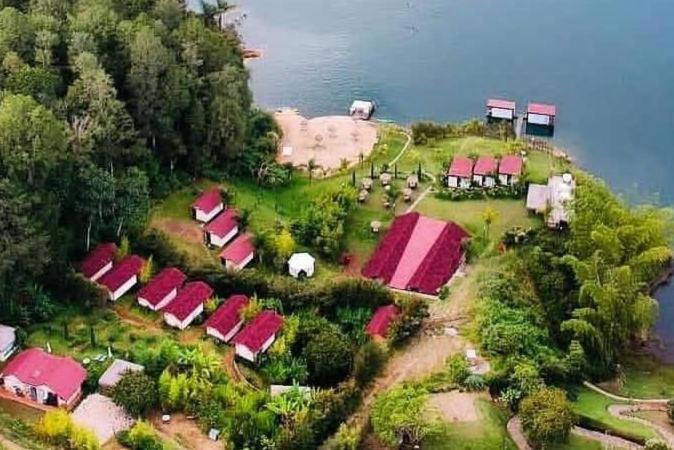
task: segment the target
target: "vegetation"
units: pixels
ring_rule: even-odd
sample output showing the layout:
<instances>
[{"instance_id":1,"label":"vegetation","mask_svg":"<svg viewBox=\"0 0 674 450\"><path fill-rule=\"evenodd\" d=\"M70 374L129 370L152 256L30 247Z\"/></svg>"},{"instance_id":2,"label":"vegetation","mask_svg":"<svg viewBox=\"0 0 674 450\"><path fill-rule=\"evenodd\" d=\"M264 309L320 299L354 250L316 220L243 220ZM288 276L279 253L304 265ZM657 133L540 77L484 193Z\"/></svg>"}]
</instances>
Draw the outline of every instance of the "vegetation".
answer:
<instances>
[{"instance_id":1,"label":"vegetation","mask_svg":"<svg viewBox=\"0 0 674 450\"><path fill-rule=\"evenodd\" d=\"M400 445L411 446L419 446L432 432L435 427L424 417L423 410L429 394L423 387L410 385L402 385L382 394L378 397L373 405L370 418L374 432L383 443L392 447Z\"/></svg>"},{"instance_id":2,"label":"vegetation","mask_svg":"<svg viewBox=\"0 0 674 450\"><path fill-rule=\"evenodd\" d=\"M94 433L87 429L75 425L67 411L60 409L55 409L45 413L41 420L36 424L36 432L44 441L59 448L66 450L96 450L100 448L98 440Z\"/></svg>"},{"instance_id":3,"label":"vegetation","mask_svg":"<svg viewBox=\"0 0 674 450\"><path fill-rule=\"evenodd\" d=\"M530 441L539 447L546 448L550 443L567 441L570 431L574 424L574 416L565 392L556 388L543 388L527 396L521 403L519 413L522 422L522 426Z\"/></svg>"},{"instance_id":4,"label":"vegetation","mask_svg":"<svg viewBox=\"0 0 674 450\"><path fill-rule=\"evenodd\" d=\"M123 408L129 414L134 417L141 417L146 415L157 403L157 387L154 379L142 372L135 371L131 371L124 374L117 384L112 389L112 398L115 403Z\"/></svg>"}]
</instances>

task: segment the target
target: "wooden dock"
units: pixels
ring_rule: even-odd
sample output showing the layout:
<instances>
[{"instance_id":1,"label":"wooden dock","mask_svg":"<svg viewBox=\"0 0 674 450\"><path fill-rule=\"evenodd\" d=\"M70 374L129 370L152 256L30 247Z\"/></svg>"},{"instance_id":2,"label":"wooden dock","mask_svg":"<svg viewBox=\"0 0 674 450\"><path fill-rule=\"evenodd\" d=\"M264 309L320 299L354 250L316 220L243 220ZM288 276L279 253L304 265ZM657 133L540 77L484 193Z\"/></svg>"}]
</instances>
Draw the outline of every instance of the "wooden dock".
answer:
<instances>
[{"instance_id":1,"label":"wooden dock","mask_svg":"<svg viewBox=\"0 0 674 450\"><path fill-rule=\"evenodd\" d=\"M515 132L516 139L520 139L525 133L525 129L526 125L524 117L526 115L522 113L518 115L517 116L515 123L515 128L514 132Z\"/></svg>"}]
</instances>

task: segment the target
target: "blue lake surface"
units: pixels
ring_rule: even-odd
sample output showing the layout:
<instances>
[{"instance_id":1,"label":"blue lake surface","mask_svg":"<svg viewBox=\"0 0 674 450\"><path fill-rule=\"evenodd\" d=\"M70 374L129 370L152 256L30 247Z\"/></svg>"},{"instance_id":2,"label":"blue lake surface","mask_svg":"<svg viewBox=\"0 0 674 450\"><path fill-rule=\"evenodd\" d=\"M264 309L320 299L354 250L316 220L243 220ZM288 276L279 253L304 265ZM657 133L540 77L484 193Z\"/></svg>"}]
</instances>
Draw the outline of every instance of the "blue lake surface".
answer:
<instances>
[{"instance_id":1,"label":"blue lake surface","mask_svg":"<svg viewBox=\"0 0 674 450\"><path fill-rule=\"evenodd\" d=\"M305 0L242 0L240 7L248 14L239 29L247 47L263 49L264 58L249 63L252 86L258 105L269 108L291 106L310 116L345 112L354 98L372 98L380 105L376 116L404 123L425 119L456 121L483 116L486 98L501 97L516 100L520 110L529 101L556 103L558 110L555 142L574 156L580 165L608 181L611 186L631 201L657 201L666 205L674 204L674 1L670 0ZM670 286L658 291L662 313L655 330L674 350L674 287Z\"/></svg>"}]
</instances>

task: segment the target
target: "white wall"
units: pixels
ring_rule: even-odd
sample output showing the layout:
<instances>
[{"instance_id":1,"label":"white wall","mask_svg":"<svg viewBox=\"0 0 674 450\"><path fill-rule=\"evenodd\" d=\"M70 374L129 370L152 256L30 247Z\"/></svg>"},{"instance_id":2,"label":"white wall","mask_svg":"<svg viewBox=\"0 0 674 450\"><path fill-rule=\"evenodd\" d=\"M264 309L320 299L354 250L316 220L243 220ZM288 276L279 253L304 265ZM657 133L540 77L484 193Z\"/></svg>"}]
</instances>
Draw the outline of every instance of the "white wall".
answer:
<instances>
[{"instance_id":1,"label":"white wall","mask_svg":"<svg viewBox=\"0 0 674 450\"><path fill-rule=\"evenodd\" d=\"M512 185L518 182L519 178L520 177L502 174L499 174L499 183L503 185Z\"/></svg>"},{"instance_id":2,"label":"white wall","mask_svg":"<svg viewBox=\"0 0 674 450\"><path fill-rule=\"evenodd\" d=\"M11 342L5 349L0 350L0 362L4 362L5 361L11 356L16 349L16 347L15 342Z\"/></svg>"},{"instance_id":3,"label":"white wall","mask_svg":"<svg viewBox=\"0 0 674 450\"><path fill-rule=\"evenodd\" d=\"M228 343L238 332L242 327L244 322L241 321L235 325L227 334L223 336L219 331L211 327L207 327L206 332L209 335L226 343Z\"/></svg>"},{"instance_id":4,"label":"white wall","mask_svg":"<svg viewBox=\"0 0 674 450\"><path fill-rule=\"evenodd\" d=\"M31 387L35 388L37 397L35 402L43 404L46 402L49 394L54 392L46 385L32 386L31 385L22 383L19 379L12 375L4 376L4 388L9 392L16 394L17 389L23 393L27 399L32 400L30 395ZM81 391L80 387L67 402L66 400L57 395L57 398L59 406L65 405L69 406L78 396Z\"/></svg>"},{"instance_id":5,"label":"white wall","mask_svg":"<svg viewBox=\"0 0 674 450\"><path fill-rule=\"evenodd\" d=\"M481 175L473 175L473 181L476 185L481 186L483 185L483 178L485 178Z\"/></svg>"},{"instance_id":6,"label":"white wall","mask_svg":"<svg viewBox=\"0 0 674 450\"><path fill-rule=\"evenodd\" d=\"M243 269L246 265L250 263L254 257L254 253L252 251L251 254L244 259L241 263L237 265L232 262L233 261L227 260L225 261L225 265L226 269L231 270L239 270Z\"/></svg>"},{"instance_id":7,"label":"white wall","mask_svg":"<svg viewBox=\"0 0 674 450\"><path fill-rule=\"evenodd\" d=\"M495 118L505 119L508 120L512 120L513 118L514 113L512 110L492 107L491 110L491 116Z\"/></svg>"},{"instance_id":8,"label":"white wall","mask_svg":"<svg viewBox=\"0 0 674 450\"><path fill-rule=\"evenodd\" d=\"M172 314L168 313L164 313L164 318L165 322L169 325L177 328L183 330L188 327L191 323L197 316L203 312L203 302L188 316L182 321L181 321Z\"/></svg>"},{"instance_id":9,"label":"white wall","mask_svg":"<svg viewBox=\"0 0 674 450\"><path fill-rule=\"evenodd\" d=\"M471 182L470 178L459 178L460 187L463 188L468 188L471 186Z\"/></svg>"},{"instance_id":10,"label":"white wall","mask_svg":"<svg viewBox=\"0 0 674 450\"><path fill-rule=\"evenodd\" d=\"M237 235L238 231L238 227L234 227L231 231L222 238L212 233L208 233L208 239L210 244L218 247L222 247L228 243L233 237Z\"/></svg>"},{"instance_id":11,"label":"white wall","mask_svg":"<svg viewBox=\"0 0 674 450\"><path fill-rule=\"evenodd\" d=\"M253 353L247 346L241 344L237 344L235 345L235 349L236 355L237 355L251 362L255 362L255 361L257 354Z\"/></svg>"},{"instance_id":12,"label":"white wall","mask_svg":"<svg viewBox=\"0 0 674 450\"><path fill-rule=\"evenodd\" d=\"M130 279L121 286L114 292L109 291L110 301L116 301L133 287L137 282L137 275L133 275Z\"/></svg>"},{"instance_id":13,"label":"white wall","mask_svg":"<svg viewBox=\"0 0 674 450\"><path fill-rule=\"evenodd\" d=\"M139 304L154 311L158 311L167 305L176 297L177 293L177 289L174 288L170 293L165 296L162 300L155 305L152 304L144 298L140 297L137 299Z\"/></svg>"},{"instance_id":14,"label":"white wall","mask_svg":"<svg viewBox=\"0 0 674 450\"><path fill-rule=\"evenodd\" d=\"M448 176L447 181L448 187L453 187L455 188L459 186L459 180L457 177L453 176Z\"/></svg>"},{"instance_id":15,"label":"white wall","mask_svg":"<svg viewBox=\"0 0 674 450\"><path fill-rule=\"evenodd\" d=\"M544 115L529 113L527 116L527 122L533 124L538 125L542 125L546 126L550 125L550 117L546 115Z\"/></svg>"},{"instance_id":16,"label":"white wall","mask_svg":"<svg viewBox=\"0 0 674 450\"><path fill-rule=\"evenodd\" d=\"M111 270L113 266L113 262L111 261L107 264L92 276L90 278L91 281L96 281L100 278L106 273Z\"/></svg>"},{"instance_id":17,"label":"white wall","mask_svg":"<svg viewBox=\"0 0 674 450\"><path fill-rule=\"evenodd\" d=\"M214 218L224 209L224 204L220 203L218 206L208 213L198 208L194 207L195 215L195 220L205 223L210 222Z\"/></svg>"}]
</instances>

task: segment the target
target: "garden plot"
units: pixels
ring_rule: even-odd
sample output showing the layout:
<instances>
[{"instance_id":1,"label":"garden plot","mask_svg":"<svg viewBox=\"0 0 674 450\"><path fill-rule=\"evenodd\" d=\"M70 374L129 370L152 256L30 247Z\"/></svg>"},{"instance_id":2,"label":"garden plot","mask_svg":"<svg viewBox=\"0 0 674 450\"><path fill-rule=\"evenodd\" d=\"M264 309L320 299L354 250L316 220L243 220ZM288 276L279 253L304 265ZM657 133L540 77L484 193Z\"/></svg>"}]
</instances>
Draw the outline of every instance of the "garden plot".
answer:
<instances>
[{"instance_id":1,"label":"garden plot","mask_svg":"<svg viewBox=\"0 0 674 450\"><path fill-rule=\"evenodd\" d=\"M428 401L428 407L433 411L438 413L443 421L448 422L476 422L479 418L478 413L475 406L474 401L477 396L476 394L466 393L455 391L435 394L431 395Z\"/></svg>"}]
</instances>

